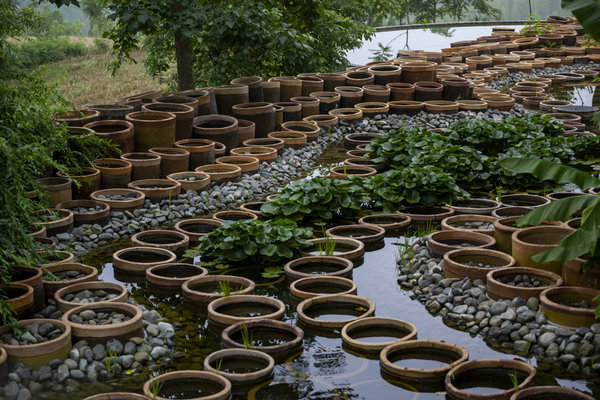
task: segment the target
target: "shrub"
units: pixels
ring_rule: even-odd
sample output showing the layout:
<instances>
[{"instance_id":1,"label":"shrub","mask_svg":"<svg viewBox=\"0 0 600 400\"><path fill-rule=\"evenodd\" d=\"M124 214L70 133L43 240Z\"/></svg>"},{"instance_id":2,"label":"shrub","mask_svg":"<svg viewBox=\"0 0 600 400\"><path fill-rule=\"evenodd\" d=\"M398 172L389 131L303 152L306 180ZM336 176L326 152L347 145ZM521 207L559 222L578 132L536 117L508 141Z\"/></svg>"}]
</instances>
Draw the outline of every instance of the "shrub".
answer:
<instances>
[{"instance_id":1,"label":"shrub","mask_svg":"<svg viewBox=\"0 0 600 400\"><path fill-rule=\"evenodd\" d=\"M65 59L70 57L86 55L90 52L84 43L76 41L72 41L66 38L43 38L27 40L19 44L10 44L9 53L9 62L18 69L23 70L28 70L40 65Z\"/></svg>"}]
</instances>

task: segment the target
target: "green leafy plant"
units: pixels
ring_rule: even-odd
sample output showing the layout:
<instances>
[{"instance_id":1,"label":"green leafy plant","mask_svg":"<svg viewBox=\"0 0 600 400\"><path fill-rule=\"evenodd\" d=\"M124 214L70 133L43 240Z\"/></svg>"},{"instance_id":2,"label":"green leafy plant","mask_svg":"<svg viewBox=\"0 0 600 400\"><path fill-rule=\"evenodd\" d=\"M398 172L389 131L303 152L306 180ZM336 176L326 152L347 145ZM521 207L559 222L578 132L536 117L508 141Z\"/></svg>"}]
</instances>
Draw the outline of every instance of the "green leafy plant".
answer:
<instances>
[{"instance_id":1,"label":"green leafy plant","mask_svg":"<svg viewBox=\"0 0 600 400\"><path fill-rule=\"evenodd\" d=\"M316 246L319 253L319 255L332 256L333 256L335 252L336 242L334 238L328 235L324 235L323 240L321 241L316 242Z\"/></svg>"},{"instance_id":2,"label":"green leafy plant","mask_svg":"<svg viewBox=\"0 0 600 400\"><path fill-rule=\"evenodd\" d=\"M271 278L277 278L284 274L284 268L280 266L270 266L265 268L264 269L262 273L261 271L261 276L268 279Z\"/></svg>"},{"instance_id":3,"label":"green leafy plant","mask_svg":"<svg viewBox=\"0 0 600 400\"><path fill-rule=\"evenodd\" d=\"M244 262L259 266L276 264L299 256L302 249L311 246L308 240L312 234L312 230L298 227L295 222L287 220L268 221L250 220L226 221L218 228L201 238L197 251L204 259L220 262ZM188 256L193 252L187 252Z\"/></svg>"},{"instance_id":4,"label":"green leafy plant","mask_svg":"<svg viewBox=\"0 0 600 400\"><path fill-rule=\"evenodd\" d=\"M379 61L386 61L392 58L393 56L392 48L389 42L386 46L380 42L377 43L378 49L369 49L369 51L372 55L369 58L370 60L378 62Z\"/></svg>"},{"instance_id":5,"label":"green leafy plant","mask_svg":"<svg viewBox=\"0 0 600 400\"><path fill-rule=\"evenodd\" d=\"M596 42L600 42L600 4L595 0L562 0L561 4L563 8L570 10L593 40Z\"/></svg>"},{"instance_id":6,"label":"green leafy plant","mask_svg":"<svg viewBox=\"0 0 600 400\"><path fill-rule=\"evenodd\" d=\"M424 167L409 167L388 171L365 180L364 184L375 200L375 207L381 207L385 213L391 213L400 210L409 205L421 205L426 206L443 205L455 198L470 198L469 193L460 188L455 182L452 176L439 168L431 166Z\"/></svg>"},{"instance_id":7,"label":"green leafy plant","mask_svg":"<svg viewBox=\"0 0 600 400\"><path fill-rule=\"evenodd\" d=\"M104 359L104 363L107 371L110 373L115 373L118 365L118 353L115 351L111 352L109 352L105 355Z\"/></svg>"},{"instance_id":8,"label":"green leafy plant","mask_svg":"<svg viewBox=\"0 0 600 400\"><path fill-rule=\"evenodd\" d=\"M219 295L223 297L227 297L230 296L231 292L231 289L230 282L227 280L223 281L220 281L219 284Z\"/></svg>"},{"instance_id":9,"label":"green leafy plant","mask_svg":"<svg viewBox=\"0 0 600 400\"><path fill-rule=\"evenodd\" d=\"M552 27L550 23L544 23L540 17L536 18L535 14L530 14L525 25L521 30L520 33L529 34L542 34L549 33L553 31Z\"/></svg>"},{"instance_id":10,"label":"green leafy plant","mask_svg":"<svg viewBox=\"0 0 600 400\"><path fill-rule=\"evenodd\" d=\"M241 331L242 341L245 349L252 349L253 347L253 341L252 334L248 329L246 325L247 324L243 324Z\"/></svg>"},{"instance_id":11,"label":"green leafy plant","mask_svg":"<svg viewBox=\"0 0 600 400\"><path fill-rule=\"evenodd\" d=\"M518 392L519 388L519 382L518 375L516 370L513 371L515 372L507 374L509 377L513 386L514 391L517 392Z\"/></svg>"},{"instance_id":12,"label":"green leafy plant","mask_svg":"<svg viewBox=\"0 0 600 400\"><path fill-rule=\"evenodd\" d=\"M293 182L283 189L275 199L261 206L261 213L267 217L289 219L296 221L319 220L329 220L346 212L360 209L361 204L371 201L370 196L363 186L361 179L355 177L345 180L318 177Z\"/></svg>"},{"instance_id":13,"label":"green leafy plant","mask_svg":"<svg viewBox=\"0 0 600 400\"><path fill-rule=\"evenodd\" d=\"M158 395L162 389L164 383L158 380L155 380L153 383L152 388L151 386L152 392L153 400L156 400L158 396Z\"/></svg>"}]
</instances>

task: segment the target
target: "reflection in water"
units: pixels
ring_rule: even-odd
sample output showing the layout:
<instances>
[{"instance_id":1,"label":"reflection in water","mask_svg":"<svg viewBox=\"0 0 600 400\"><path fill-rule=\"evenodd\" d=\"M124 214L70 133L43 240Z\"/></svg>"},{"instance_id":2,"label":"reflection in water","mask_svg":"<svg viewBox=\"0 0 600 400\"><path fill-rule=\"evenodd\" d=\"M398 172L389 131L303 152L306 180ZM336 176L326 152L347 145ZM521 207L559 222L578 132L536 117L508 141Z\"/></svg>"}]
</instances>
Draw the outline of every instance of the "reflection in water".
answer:
<instances>
[{"instance_id":1,"label":"reflection in water","mask_svg":"<svg viewBox=\"0 0 600 400\"><path fill-rule=\"evenodd\" d=\"M557 100L564 100L572 102L575 105L596 106L600 106L600 89L598 89L599 83L586 82L578 85L566 85L552 88L549 93L550 97Z\"/></svg>"}]
</instances>

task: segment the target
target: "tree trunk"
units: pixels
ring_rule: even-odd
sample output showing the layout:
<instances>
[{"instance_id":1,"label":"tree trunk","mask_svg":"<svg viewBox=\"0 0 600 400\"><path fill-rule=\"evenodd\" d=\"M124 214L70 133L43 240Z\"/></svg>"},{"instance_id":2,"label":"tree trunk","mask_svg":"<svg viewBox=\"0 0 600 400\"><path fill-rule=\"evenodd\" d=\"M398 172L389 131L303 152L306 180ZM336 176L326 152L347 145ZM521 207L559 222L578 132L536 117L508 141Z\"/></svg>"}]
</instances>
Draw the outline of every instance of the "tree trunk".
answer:
<instances>
[{"instance_id":1,"label":"tree trunk","mask_svg":"<svg viewBox=\"0 0 600 400\"><path fill-rule=\"evenodd\" d=\"M194 89L195 85L193 73L192 56L192 41L190 37L175 39L176 58L177 64L178 87L180 91L185 90Z\"/></svg>"}]
</instances>

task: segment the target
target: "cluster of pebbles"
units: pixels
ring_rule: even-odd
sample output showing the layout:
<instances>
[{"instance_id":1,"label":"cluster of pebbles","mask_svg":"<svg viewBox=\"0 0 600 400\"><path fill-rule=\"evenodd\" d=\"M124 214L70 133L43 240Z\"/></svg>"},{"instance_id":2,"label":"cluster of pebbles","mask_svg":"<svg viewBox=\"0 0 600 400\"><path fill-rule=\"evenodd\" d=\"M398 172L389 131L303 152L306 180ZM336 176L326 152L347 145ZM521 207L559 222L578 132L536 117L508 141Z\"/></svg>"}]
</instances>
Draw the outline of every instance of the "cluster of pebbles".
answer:
<instances>
[{"instance_id":1,"label":"cluster of pebbles","mask_svg":"<svg viewBox=\"0 0 600 400\"><path fill-rule=\"evenodd\" d=\"M504 277L499 277L498 281L505 284L516 287L535 288L545 286L542 282L533 278L526 274L518 274L512 277L508 276Z\"/></svg>"},{"instance_id":2,"label":"cluster of pebbles","mask_svg":"<svg viewBox=\"0 0 600 400\"><path fill-rule=\"evenodd\" d=\"M592 309L595 307L589 302L585 300L574 300L571 299L567 300L559 301L559 303L565 306L582 309Z\"/></svg>"},{"instance_id":3,"label":"cluster of pebbles","mask_svg":"<svg viewBox=\"0 0 600 400\"><path fill-rule=\"evenodd\" d=\"M177 181L190 182L194 182L198 180L195 176L190 176L186 177L181 177L177 178Z\"/></svg>"},{"instance_id":4,"label":"cluster of pebbles","mask_svg":"<svg viewBox=\"0 0 600 400\"><path fill-rule=\"evenodd\" d=\"M65 301L70 303L87 304L94 303L96 302L109 301L119 296L114 293L110 293L106 291L101 289L95 290L90 290L86 289L81 291L72 293L68 293L61 298Z\"/></svg>"},{"instance_id":5,"label":"cluster of pebbles","mask_svg":"<svg viewBox=\"0 0 600 400\"><path fill-rule=\"evenodd\" d=\"M131 192L124 195L103 195L101 194L96 197L100 200L105 200L122 201L135 199L137 197L136 193L132 192Z\"/></svg>"},{"instance_id":6,"label":"cluster of pebbles","mask_svg":"<svg viewBox=\"0 0 600 400\"><path fill-rule=\"evenodd\" d=\"M104 312L96 312L92 310L85 310L78 313L74 313L69 316L69 320L74 323L88 325L101 325L118 324L130 320L131 316L126 315L118 311Z\"/></svg>"},{"instance_id":7,"label":"cluster of pebbles","mask_svg":"<svg viewBox=\"0 0 600 400\"><path fill-rule=\"evenodd\" d=\"M13 366L8 372L6 385L0 387L0 398L11 400L27 400L33 397L59 400L79 390L81 385L85 383L85 389L96 393L113 391L108 382L117 376L131 376L146 369L165 368L174 360L185 356L183 352L174 350L177 324L170 324L157 312L136 304L131 299L129 302L143 309L142 318L144 333L143 337L133 337L126 341L111 339L103 344L90 345L84 340L76 342L65 360L55 359L47 365L37 369L19 363ZM0 340L5 343L26 345L38 343L55 338L62 333L49 323L43 324L31 324L23 327L23 333L14 337L12 333L0 335ZM62 314L52 303L34 317L47 318L61 318ZM93 321L99 316L93 317L89 314L89 321Z\"/></svg>"},{"instance_id":8,"label":"cluster of pebbles","mask_svg":"<svg viewBox=\"0 0 600 400\"><path fill-rule=\"evenodd\" d=\"M80 271L76 270L63 270L65 271L61 271L52 273L59 281L67 281L82 278L86 276L86 274ZM50 281L54 279L49 276L45 274L44 274L42 279Z\"/></svg>"},{"instance_id":9,"label":"cluster of pebbles","mask_svg":"<svg viewBox=\"0 0 600 400\"><path fill-rule=\"evenodd\" d=\"M93 213L97 212L102 211L102 207L98 206L94 207L75 207L68 209L71 211L75 214L80 214Z\"/></svg>"},{"instance_id":10,"label":"cluster of pebbles","mask_svg":"<svg viewBox=\"0 0 600 400\"><path fill-rule=\"evenodd\" d=\"M483 230L487 230L494 229L494 227L493 223L486 222L482 221L469 221L462 223L450 224L451 226L462 229Z\"/></svg>"},{"instance_id":11,"label":"cluster of pebbles","mask_svg":"<svg viewBox=\"0 0 600 400\"><path fill-rule=\"evenodd\" d=\"M49 323L40 324L36 323L32 324L26 325L18 329L0 335L0 340L2 343L14 346L36 344L45 342L58 338L63 332L60 330L55 328L53 324Z\"/></svg>"},{"instance_id":12,"label":"cluster of pebbles","mask_svg":"<svg viewBox=\"0 0 600 400\"><path fill-rule=\"evenodd\" d=\"M486 268L493 269L491 268L496 268L499 266L497 265L488 264L480 262L469 261L467 262L462 262L462 264L473 267Z\"/></svg>"},{"instance_id":13,"label":"cluster of pebbles","mask_svg":"<svg viewBox=\"0 0 600 400\"><path fill-rule=\"evenodd\" d=\"M600 322L588 327L570 328L549 323L546 316L540 309L539 299L535 298L524 299L519 297L495 301L487 297L485 283L479 279L472 281L468 278L443 278L443 260L432 256L423 242L418 242L411 245L411 250L398 261L400 270L398 282L403 289L411 291L411 297L422 303L431 314L441 316L447 325L466 331L473 335L480 335L487 343L504 351L515 353L524 358L536 357L538 369L543 370L557 369L589 377L597 376L600 372Z\"/></svg>"}]
</instances>

